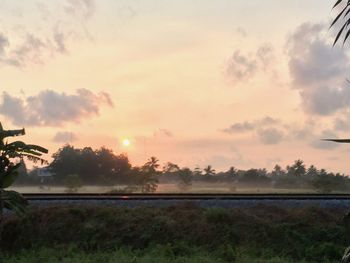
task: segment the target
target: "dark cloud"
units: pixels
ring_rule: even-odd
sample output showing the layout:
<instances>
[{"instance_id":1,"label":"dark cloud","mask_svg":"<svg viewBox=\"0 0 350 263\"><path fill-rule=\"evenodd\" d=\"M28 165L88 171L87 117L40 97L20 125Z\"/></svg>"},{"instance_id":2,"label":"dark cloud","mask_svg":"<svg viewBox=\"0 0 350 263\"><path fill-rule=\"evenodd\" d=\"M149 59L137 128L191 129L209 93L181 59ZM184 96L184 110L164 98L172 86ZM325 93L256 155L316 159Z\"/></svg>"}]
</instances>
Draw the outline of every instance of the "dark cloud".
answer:
<instances>
[{"instance_id":1,"label":"dark cloud","mask_svg":"<svg viewBox=\"0 0 350 263\"><path fill-rule=\"evenodd\" d=\"M263 144L276 144L280 143L283 139L284 138L284 134L283 131L280 130L275 128L266 128L264 129L258 129L257 132L259 139Z\"/></svg>"},{"instance_id":2,"label":"dark cloud","mask_svg":"<svg viewBox=\"0 0 350 263\"><path fill-rule=\"evenodd\" d=\"M79 138L78 137L75 133L71 132L57 132L53 138L52 140L57 143L67 143L75 141Z\"/></svg>"},{"instance_id":3,"label":"dark cloud","mask_svg":"<svg viewBox=\"0 0 350 263\"><path fill-rule=\"evenodd\" d=\"M329 115L339 110L350 107L350 89L349 85L345 85L345 78L350 69L348 52L344 49L336 47L332 48L332 41L327 34L327 25L319 24L304 23L297 28L294 33L290 35L287 41L287 53L289 57L289 69L292 80L292 86L300 92L304 111L310 114L325 115Z\"/></svg>"},{"instance_id":4,"label":"dark cloud","mask_svg":"<svg viewBox=\"0 0 350 263\"><path fill-rule=\"evenodd\" d=\"M59 93L52 90L46 90L41 92L37 95L28 97L24 99L12 96L5 92L3 93L2 100L0 104L0 113L11 120L14 124L22 126L60 126L67 122L79 122L84 119L98 115L101 105L113 106L112 102L108 94L103 92L98 94L95 94L86 89L77 89L76 94L70 95L63 93Z\"/></svg>"}]
</instances>

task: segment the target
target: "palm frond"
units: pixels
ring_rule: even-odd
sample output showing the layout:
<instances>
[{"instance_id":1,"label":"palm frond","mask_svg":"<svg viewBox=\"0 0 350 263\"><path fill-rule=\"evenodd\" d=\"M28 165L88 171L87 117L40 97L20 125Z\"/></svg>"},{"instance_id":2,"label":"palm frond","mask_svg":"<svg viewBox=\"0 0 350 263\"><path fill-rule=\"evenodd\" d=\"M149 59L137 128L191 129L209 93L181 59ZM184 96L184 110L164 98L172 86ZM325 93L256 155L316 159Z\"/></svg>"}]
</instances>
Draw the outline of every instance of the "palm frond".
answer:
<instances>
[{"instance_id":1,"label":"palm frond","mask_svg":"<svg viewBox=\"0 0 350 263\"><path fill-rule=\"evenodd\" d=\"M333 43L333 46L339 41L340 37L344 35L345 33L345 36L343 40L343 44L346 42L350 34L350 30L347 30L348 27L350 23L350 1L348 0L337 0L334 6L333 5L333 9L338 6L342 3L346 3L345 4L344 8L340 11L332 22L330 26L330 28L334 27L335 25L341 21L343 21L341 26L337 34Z\"/></svg>"},{"instance_id":2,"label":"palm frond","mask_svg":"<svg viewBox=\"0 0 350 263\"><path fill-rule=\"evenodd\" d=\"M324 141L330 141L340 143L350 143L350 139L321 139Z\"/></svg>"}]
</instances>

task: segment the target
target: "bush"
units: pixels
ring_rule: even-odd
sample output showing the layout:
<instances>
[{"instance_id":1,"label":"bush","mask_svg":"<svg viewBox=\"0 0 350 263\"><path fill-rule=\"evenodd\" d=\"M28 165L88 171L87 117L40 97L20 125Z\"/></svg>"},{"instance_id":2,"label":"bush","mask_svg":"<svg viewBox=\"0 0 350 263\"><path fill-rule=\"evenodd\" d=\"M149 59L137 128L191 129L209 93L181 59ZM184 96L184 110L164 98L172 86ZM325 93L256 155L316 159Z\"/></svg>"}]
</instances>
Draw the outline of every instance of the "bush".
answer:
<instances>
[{"instance_id":1,"label":"bush","mask_svg":"<svg viewBox=\"0 0 350 263\"><path fill-rule=\"evenodd\" d=\"M341 210L314 208L300 208L290 209L278 207L259 206L255 207L234 209L214 208L203 209L190 203L182 205L161 208L155 207L124 208L120 207L81 207L73 206L32 209L27 218L15 218L7 214L3 231L3 238L0 244L1 249L10 253L23 249L29 249L39 247L50 247L75 245L78 249L89 252L112 251L116 248L124 247L132 249L148 249L163 246L164 253L175 257L190 254L192 249L199 248L214 254L223 261L233 262L234 258L239 258L241 248L249 248L249 255L259 258L275 257L287 258L299 262L304 258L315 260L322 258L322 262L339 259L348 243L340 218L344 215Z\"/></svg>"}]
</instances>

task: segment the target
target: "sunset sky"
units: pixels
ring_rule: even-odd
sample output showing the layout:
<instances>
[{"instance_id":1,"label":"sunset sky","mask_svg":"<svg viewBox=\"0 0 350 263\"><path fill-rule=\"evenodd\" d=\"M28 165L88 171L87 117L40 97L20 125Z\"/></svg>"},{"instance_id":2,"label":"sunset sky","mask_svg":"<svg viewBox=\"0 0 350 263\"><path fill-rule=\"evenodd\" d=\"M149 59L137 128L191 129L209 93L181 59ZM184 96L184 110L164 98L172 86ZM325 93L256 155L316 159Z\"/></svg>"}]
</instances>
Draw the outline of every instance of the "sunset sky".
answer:
<instances>
[{"instance_id":1,"label":"sunset sky","mask_svg":"<svg viewBox=\"0 0 350 263\"><path fill-rule=\"evenodd\" d=\"M151 156L157 156L162 164L168 161L192 168L211 164L217 171L226 170L231 166L242 169L266 167L270 169L277 163L284 166L300 158L308 165L312 164L335 172L350 173L350 145L340 145L320 141L321 138L350 137L350 85L346 80L350 75L349 45L332 47L335 31L328 28L337 11L330 12L334 1L326 0L234 0L144 0L41 0L1 0L0 5L0 116L5 129L26 127L27 135L23 140L47 147L51 154L68 142L78 147L90 146L94 148L105 146L117 153L127 153L134 165L142 164ZM127 138L131 145L123 143Z\"/></svg>"}]
</instances>

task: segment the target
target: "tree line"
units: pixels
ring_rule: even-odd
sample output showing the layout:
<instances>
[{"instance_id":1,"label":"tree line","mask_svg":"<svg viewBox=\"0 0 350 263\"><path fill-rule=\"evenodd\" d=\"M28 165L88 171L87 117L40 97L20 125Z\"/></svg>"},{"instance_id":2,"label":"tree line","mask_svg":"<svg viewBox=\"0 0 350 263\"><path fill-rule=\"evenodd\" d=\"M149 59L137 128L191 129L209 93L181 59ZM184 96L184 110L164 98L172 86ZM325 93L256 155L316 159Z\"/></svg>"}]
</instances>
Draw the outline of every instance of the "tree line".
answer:
<instances>
[{"instance_id":1,"label":"tree line","mask_svg":"<svg viewBox=\"0 0 350 263\"><path fill-rule=\"evenodd\" d=\"M302 160L297 160L292 164L283 168L277 164L271 172L264 169L254 169L242 170L232 167L223 172L217 172L210 164L202 169L198 167L191 169L187 167L182 167L170 161L161 167L157 158L152 156L143 166L132 166L126 154L115 154L112 150L103 147L94 151L91 147L77 148L70 145L65 145L53 154L53 160L47 167L34 169L28 173L23 162L17 182L18 185L65 185L72 188L77 188L82 185L127 185L124 191L156 192L159 183L174 183L183 191L189 190L193 182L226 183L232 192L241 187L252 187L284 189L312 189L324 193L335 191L350 192L350 178L343 174L329 172L324 169L318 169L313 165L307 167Z\"/></svg>"}]
</instances>

